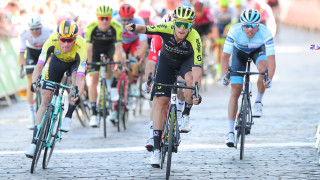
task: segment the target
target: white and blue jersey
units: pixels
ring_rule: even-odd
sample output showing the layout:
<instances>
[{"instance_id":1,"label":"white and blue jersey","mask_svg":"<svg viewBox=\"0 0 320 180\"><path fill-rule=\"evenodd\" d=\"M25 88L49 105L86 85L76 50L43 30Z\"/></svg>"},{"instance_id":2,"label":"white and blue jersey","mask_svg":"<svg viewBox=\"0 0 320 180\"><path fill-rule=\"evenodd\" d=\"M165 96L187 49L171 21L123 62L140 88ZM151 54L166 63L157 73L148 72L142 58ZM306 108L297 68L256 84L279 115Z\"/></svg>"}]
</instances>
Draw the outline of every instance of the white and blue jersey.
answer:
<instances>
[{"instance_id":1,"label":"white and blue jersey","mask_svg":"<svg viewBox=\"0 0 320 180\"><path fill-rule=\"evenodd\" d=\"M234 47L241 51L242 51L248 54L259 48L264 45L265 45L265 52L266 56L274 55L275 54L273 37L271 33L267 28L267 27L262 24L259 25L257 33L256 33L250 41L244 31L241 23L237 23L231 27L227 35L223 50L223 52L230 54L232 54L233 50Z\"/></svg>"},{"instance_id":2,"label":"white and blue jersey","mask_svg":"<svg viewBox=\"0 0 320 180\"><path fill-rule=\"evenodd\" d=\"M123 41L121 41L125 44L129 44L135 41L139 38L140 43L141 42L147 40L147 36L148 35L139 33L134 33L130 31L127 31L124 27L123 30L123 35L122 33ZM134 16L132 23L133 23L141 25L145 25L145 24L144 20L140 17ZM113 17L113 18L122 24L122 22L119 14Z\"/></svg>"}]
</instances>

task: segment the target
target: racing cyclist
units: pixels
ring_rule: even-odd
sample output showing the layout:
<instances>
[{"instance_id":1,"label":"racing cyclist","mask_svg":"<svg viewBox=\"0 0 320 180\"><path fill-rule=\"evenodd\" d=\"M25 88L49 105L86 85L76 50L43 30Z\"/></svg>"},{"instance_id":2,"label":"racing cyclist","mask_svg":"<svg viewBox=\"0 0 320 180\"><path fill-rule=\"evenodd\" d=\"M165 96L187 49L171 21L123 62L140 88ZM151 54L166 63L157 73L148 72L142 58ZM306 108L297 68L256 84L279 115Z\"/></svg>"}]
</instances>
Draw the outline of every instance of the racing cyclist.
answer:
<instances>
[{"instance_id":1,"label":"racing cyclist","mask_svg":"<svg viewBox=\"0 0 320 180\"><path fill-rule=\"evenodd\" d=\"M123 50L122 45L122 34L123 28L119 22L112 18L112 9L108 6L102 5L97 8L96 14L98 19L89 24L86 29L86 35L88 58L88 62L100 62L100 54L102 53L106 54L108 58L112 61L124 60L122 54ZM97 117L97 87L99 80L99 74L100 66L96 65L89 65L88 69L89 81L88 80L89 99L92 109L92 115L90 121L90 127L99 127L99 121ZM111 80L111 66L107 66L107 87L111 94L111 101L117 101L119 97L116 86L117 86L117 81L115 77ZM117 69L117 66L114 67ZM113 57L115 54L115 58Z\"/></svg>"},{"instance_id":2,"label":"racing cyclist","mask_svg":"<svg viewBox=\"0 0 320 180\"><path fill-rule=\"evenodd\" d=\"M57 29L57 33L53 33L46 41L43 47L37 64L32 75L32 81L31 90L38 91L39 87L36 87L35 83L41 72L49 56L51 56L51 59L45 78L47 80L60 83L66 71L70 70L72 73L72 87L78 86L79 91L78 95L82 95L85 82L85 72L87 55L86 46L84 39L77 35L78 31L78 28L74 21L66 20L60 23ZM35 152L37 140L35 139L38 129L38 125L40 124L53 95L54 85L44 82L42 88L42 101L39 109L36 114L35 124L32 141L25 154L28 158L32 158ZM60 130L67 133L71 127L71 118L72 114L80 100L79 97L75 98L71 96L75 93L72 90L69 95L69 105L67 113L61 125Z\"/></svg>"},{"instance_id":3,"label":"racing cyclist","mask_svg":"<svg viewBox=\"0 0 320 180\"><path fill-rule=\"evenodd\" d=\"M191 25L195 18L195 14L192 8L180 6L175 9L173 13L174 21L172 22L161 23L156 25L146 26L131 23L125 26L127 30L137 33L156 34L162 36L163 44L161 51L155 78L155 82L166 84L173 84L175 80L174 72L179 69L180 75L185 79L187 86L194 86L195 81L199 81L199 87L201 83L202 68L201 70L202 62L202 45L200 37L197 31L191 28ZM160 163L160 141L161 139L165 116L165 112L171 96L171 89L165 87L157 86L155 90L154 106L153 117L152 115L154 130L154 150L149 163L154 167L159 167ZM193 104L197 105L201 102L201 98L196 98L192 93L194 91L185 89L184 93L186 100L187 112L191 108Z\"/></svg>"},{"instance_id":4,"label":"racing cyclist","mask_svg":"<svg viewBox=\"0 0 320 180\"><path fill-rule=\"evenodd\" d=\"M222 69L224 73L226 73L229 65L229 59L232 54L231 70L236 71L246 71L246 62L249 57L252 58L259 72L265 72L265 69L268 68L269 76L267 82L264 81L264 75L260 75L257 82L258 90L255 102L253 116L260 117L262 116L262 98L266 88L270 88L276 65L275 60L275 55L273 37L270 31L264 25L260 23L261 16L258 10L250 9L242 12L240 18L241 23L238 23L232 26L228 33L224 46L222 58ZM243 82L243 76L232 73L229 80L225 74L221 82L225 85L231 84L231 93L228 105L228 111L229 133L228 132L226 143L228 147L234 147L235 140L234 135L234 126L238 105L238 99L241 93Z\"/></svg>"},{"instance_id":5,"label":"racing cyclist","mask_svg":"<svg viewBox=\"0 0 320 180\"><path fill-rule=\"evenodd\" d=\"M30 87L32 82L32 73L35 68L26 68L26 73L23 72L24 66L34 65L34 67L37 63L42 47L45 42L53 32L53 30L46 27L42 26L41 19L40 15L36 14L30 18L28 24L29 28L23 31L20 35L20 52L18 58L19 58L19 62L21 66L21 73L19 77L24 78L25 74L27 75L28 83L28 87ZM27 98L29 106L30 112L30 122L28 128L33 130L35 121L35 112L33 102L33 94L29 88L27 88ZM25 56L25 51L26 53L26 59Z\"/></svg>"}]
</instances>

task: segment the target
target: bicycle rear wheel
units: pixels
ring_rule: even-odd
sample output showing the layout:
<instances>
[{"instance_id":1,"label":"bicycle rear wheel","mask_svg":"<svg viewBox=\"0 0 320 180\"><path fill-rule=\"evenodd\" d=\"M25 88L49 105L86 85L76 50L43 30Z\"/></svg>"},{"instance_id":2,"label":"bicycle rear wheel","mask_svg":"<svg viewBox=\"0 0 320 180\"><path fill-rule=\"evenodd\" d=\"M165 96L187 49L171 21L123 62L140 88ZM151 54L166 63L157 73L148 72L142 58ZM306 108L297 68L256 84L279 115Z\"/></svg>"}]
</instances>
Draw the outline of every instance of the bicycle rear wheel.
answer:
<instances>
[{"instance_id":1,"label":"bicycle rear wheel","mask_svg":"<svg viewBox=\"0 0 320 180\"><path fill-rule=\"evenodd\" d=\"M175 113L176 111L174 106L173 105L170 109L170 112L168 118L171 118L167 121L169 122L169 126L167 127L170 127L169 131L169 135L168 154L167 160L166 175L166 179L168 180L170 176L171 164L172 155L174 142L173 143L174 135L174 124L175 120L174 120L176 116L175 117Z\"/></svg>"},{"instance_id":2,"label":"bicycle rear wheel","mask_svg":"<svg viewBox=\"0 0 320 180\"><path fill-rule=\"evenodd\" d=\"M126 89L125 85L125 81L122 77L120 80L119 92L118 109L118 125L117 123L118 128L118 132L120 132L120 122L124 123L123 124L123 128L126 129L125 114L125 87Z\"/></svg>"},{"instance_id":3,"label":"bicycle rear wheel","mask_svg":"<svg viewBox=\"0 0 320 180\"><path fill-rule=\"evenodd\" d=\"M165 160L167 151L168 151L168 142L169 144L168 140L169 136L167 135L169 135L168 130L171 129L167 126L169 126L169 122L168 124L167 121L165 121L163 134L161 138L161 157L160 166L161 170L163 168L163 164Z\"/></svg>"},{"instance_id":4,"label":"bicycle rear wheel","mask_svg":"<svg viewBox=\"0 0 320 180\"><path fill-rule=\"evenodd\" d=\"M47 135L46 132L47 126L49 126L49 125L53 110L53 108L54 107L50 106L49 107L45 116L46 116L44 120L42 125L38 131L39 136L38 136L36 148L34 155L32 159L31 169L30 170L31 174L33 174L37 165L39 158L41 154L41 152L43 148L45 139Z\"/></svg>"},{"instance_id":5,"label":"bicycle rear wheel","mask_svg":"<svg viewBox=\"0 0 320 180\"><path fill-rule=\"evenodd\" d=\"M241 130L241 135L240 142L241 140L240 149L240 160L242 160L244 155L244 148L245 140L246 130L246 126L248 111L248 101L247 96L245 93L243 96L243 97L242 114L241 112L242 117Z\"/></svg>"},{"instance_id":6,"label":"bicycle rear wheel","mask_svg":"<svg viewBox=\"0 0 320 180\"><path fill-rule=\"evenodd\" d=\"M61 110L58 114L57 119L56 119L48 126L47 127L48 132L51 132L48 134L52 137L49 137L49 141L47 143L51 146L45 148L44 154L43 161L42 165L43 169L47 168L51 158L55 145L56 141L59 137L58 133L60 132L59 130L59 126L61 119L62 114ZM54 127L51 127L52 126Z\"/></svg>"}]
</instances>

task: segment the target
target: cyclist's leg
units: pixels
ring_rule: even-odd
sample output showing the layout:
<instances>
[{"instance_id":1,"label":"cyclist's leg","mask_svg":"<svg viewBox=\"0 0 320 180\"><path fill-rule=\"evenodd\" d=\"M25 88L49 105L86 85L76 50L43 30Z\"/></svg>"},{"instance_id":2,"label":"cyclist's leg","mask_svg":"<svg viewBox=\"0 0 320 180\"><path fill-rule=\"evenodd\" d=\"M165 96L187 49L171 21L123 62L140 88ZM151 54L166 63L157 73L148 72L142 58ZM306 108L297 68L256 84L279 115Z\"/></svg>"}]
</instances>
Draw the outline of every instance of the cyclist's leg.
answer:
<instances>
[{"instance_id":1,"label":"cyclist's leg","mask_svg":"<svg viewBox=\"0 0 320 180\"><path fill-rule=\"evenodd\" d=\"M154 151L151 157L150 162L151 165L157 165L157 167L160 163L160 145L163 128L165 117L165 112L170 99L171 91L171 89L166 87L157 86L153 88L155 88L155 93L154 104L153 118L152 116L153 121L154 135L153 133L154 139ZM155 82L159 83L168 84L173 84L175 80L174 71L176 64L171 64L170 59L165 58L161 53L158 62L158 66L156 71Z\"/></svg>"},{"instance_id":2,"label":"cyclist's leg","mask_svg":"<svg viewBox=\"0 0 320 180\"><path fill-rule=\"evenodd\" d=\"M186 89L184 90L185 104L184 110L182 113L182 120L180 130L181 128L181 132L188 132L191 130L191 126L189 123L189 119L190 111L193 105L193 102L191 98L193 91L194 90ZM182 63L181 67L180 68L180 72L181 76L185 79L187 87L188 86L194 86L194 79L198 79L198 77L194 77L195 74L192 73L192 67L194 62L193 55L190 55L190 58ZM199 76L201 77L202 74L200 72ZM199 87L201 83L202 82L199 82Z\"/></svg>"},{"instance_id":3,"label":"cyclist's leg","mask_svg":"<svg viewBox=\"0 0 320 180\"><path fill-rule=\"evenodd\" d=\"M236 115L238 108L238 100L241 93L243 82L243 76L238 75L231 73L230 79L232 80L230 81L231 87L231 92L228 104L228 133L226 143L228 147L233 147L235 142L234 133L234 127L236 116ZM246 65L247 55L236 48L234 48L233 53L231 65L232 70L235 71L245 71L246 69Z\"/></svg>"},{"instance_id":4,"label":"cyclist's leg","mask_svg":"<svg viewBox=\"0 0 320 180\"><path fill-rule=\"evenodd\" d=\"M184 89L179 88L177 94L178 99L177 106L177 117L179 125L180 126L182 122L182 113L184 109L185 104ZM185 80L180 76L177 78L180 80Z\"/></svg>"},{"instance_id":5,"label":"cyclist's leg","mask_svg":"<svg viewBox=\"0 0 320 180\"><path fill-rule=\"evenodd\" d=\"M30 113L30 122L28 127L29 129L33 129L34 128L35 120L35 113L33 101L33 94L30 89L31 88L27 88L27 100L29 105ZM27 47L26 61L26 65L36 65L37 63L38 58L41 52L41 50L37 50L33 49ZM33 69L28 68L27 70L26 68L26 76L27 74L28 83L27 87L30 87L32 82L32 74L34 69L32 68Z\"/></svg>"},{"instance_id":6,"label":"cyclist's leg","mask_svg":"<svg viewBox=\"0 0 320 180\"><path fill-rule=\"evenodd\" d=\"M257 82L257 86L258 90L257 95L255 102L253 115L257 117L261 117L263 113L262 112L262 100L265 90L265 88L263 84L264 75L259 75L258 81ZM259 72L265 72L265 71L268 66L267 57L266 59L265 50L265 46L262 46L253 52L253 57L252 55L253 60L256 65Z\"/></svg>"}]
</instances>

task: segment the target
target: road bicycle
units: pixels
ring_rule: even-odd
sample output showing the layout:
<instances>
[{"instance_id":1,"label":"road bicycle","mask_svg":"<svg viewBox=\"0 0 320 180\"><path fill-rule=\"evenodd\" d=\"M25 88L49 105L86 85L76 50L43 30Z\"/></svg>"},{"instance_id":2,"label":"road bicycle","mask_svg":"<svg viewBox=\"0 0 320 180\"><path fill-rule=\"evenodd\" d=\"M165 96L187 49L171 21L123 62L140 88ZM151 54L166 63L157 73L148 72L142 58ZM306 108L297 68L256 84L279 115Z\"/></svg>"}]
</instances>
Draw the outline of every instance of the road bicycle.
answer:
<instances>
[{"instance_id":1,"label":"road bicycle","mask_svg":"<svg viewBox=\"0 0 320 180\"><path fill-rule=\"evenodd\" d=\"M33 92L33 97L32 104L36 105L35 106L35 112L37 112L40 106L42 99L41 90L38 91L34 93ZM24 65L23 68L24 72L20 72L23 73L27 72L27 70L32 69L33 69L37 66L35 65Z\"/></svg>"},{"instance_id":2,"label":"road bicycle","mask_svg":"<svg viewBox=\"0 0 320 180\"><path fill-rule=\"evenodd\" d=\"M246 63L246 71L233 71L229 66L228 71L227 78L230 79L230 74L232 73L236 75L244 75L244 85L241 92L242 97L241 104L237 117L235 129L236 131L236 142L235 147L237 150L237 146L240 141L240 160L242 160L244 155L245 136L250 134L252 125L254 124L253 120L251 104L250 97L252 96L252 92L250 88L250 75L265 75L265 82L267 81L268 77L268 69L266 69L264 73L256 72L250 72L250 65L253 59L249 58L248 59Z\"/></svg>"},{"instance_id":3,"label":"road bicycle","mask_svg":"<svg viewBox=\"0 0 320 180\"><path fill-rule=\"evenodd\" d=\"M178 81L177 77L179 73L177 70L175 73L175 77L176 81L172 84L165 84L154 82L152 88L150 100L152 101L155 93L155 88L160 87L170 87L171 89L171 97L169 111L168 111L161 139L160 152L161 150L161 159L160 166L161 170L163 168L163 164L167 155L166 177L168 180L170 176L171 166L172 152L178 153L178 147L181 141L180 136L179 126L177 120L177 92L178 88L189 89L194 90L194 94L197 98L199 97L199 93L198 82L195 82L195 86L182 86L178 85L179 81ZM152 81L155 81L154 80L151 76L151 72L148 77L148 85L150 85Z\"/></svg>"},{"instance_id":4,"label":"road bicycle","mask_svg":"<svg viewBox=\"0 0 320 180\"><path fill-rule=\"evenodd\" d=\"M32 161L30 172L33 174L37 165L39 159L42 151L44 148L44 152L42 166L43 169L47 168L51 158L56 142L61 141L62 133L60 129L62 122L62 118L64 107L64 103L63 99L64 95L64 91L67 89L73 90L75 92L73 96L75 99L78 95L78 90L77 86L74 88L66 86L68 78L71 74L67 74L67 78L63 84L58 83L47 80L41 78L42 76L40 75L36 82L36 86L39 87L41 81L52 84L54 87L54 91L52 99L48 106L44 116L41 122L38 126L38 131L35 137L36 141L36 147L34 155Z\"/></svg>"}]
</instances>

